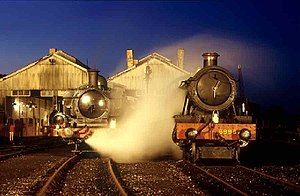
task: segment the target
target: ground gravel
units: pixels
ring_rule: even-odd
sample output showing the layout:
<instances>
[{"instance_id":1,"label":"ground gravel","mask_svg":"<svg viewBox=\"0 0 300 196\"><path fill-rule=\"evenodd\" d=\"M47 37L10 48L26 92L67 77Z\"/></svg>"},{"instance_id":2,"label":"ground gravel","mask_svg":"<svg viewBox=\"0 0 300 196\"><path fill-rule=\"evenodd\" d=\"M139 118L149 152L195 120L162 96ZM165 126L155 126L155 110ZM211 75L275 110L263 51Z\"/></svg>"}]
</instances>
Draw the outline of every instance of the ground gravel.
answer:
<instances>
[{"instance_id":1,"label":"ground gravel","mask_svg":"<svg viewBox=\"0 0 300 196\"><path fill-rule=\"evenodd\" d=\"M197 186L192 180L189 176L185 175L181 170L174 165L175 161L160 161L158 162L129 163L122 163L117 164L118 169L120 173L120 178L122 179L122 183L131 194L140 195L205 195Z\"/></svg>"}]
</instances>

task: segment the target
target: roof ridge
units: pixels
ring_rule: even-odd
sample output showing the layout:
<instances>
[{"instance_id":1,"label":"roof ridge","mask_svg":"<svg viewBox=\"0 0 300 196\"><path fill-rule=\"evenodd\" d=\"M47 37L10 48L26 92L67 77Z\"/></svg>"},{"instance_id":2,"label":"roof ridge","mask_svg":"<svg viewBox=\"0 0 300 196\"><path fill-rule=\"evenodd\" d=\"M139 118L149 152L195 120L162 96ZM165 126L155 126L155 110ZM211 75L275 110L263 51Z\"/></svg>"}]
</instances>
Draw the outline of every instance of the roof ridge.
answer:
<instances>
[{"instance_id":1,"label":"roof ridge","mask_svg":"<svg viewBox=\"0 0 300 196\"><path fill-rule=\"evenodd\" d=\"M171 60L166 57L162 55L157 52L153 52L152 55L157 56L160 58L164 59L166 61L171 62Z\"/></svg>"},{"instance_id":2,"label":"roof ridge","mask_svg":"<svg viewBox=\"0 0 300 196\"><path fill-rule=\"evenodd\" d=\"M89 66L83 63L78 59L74 56L70 54L63 50L58 50L54 53L60 56L61 56L63 55L59 55L59 51L60 52L67 56L67 57L71 57L71 59L66 58L69 60L84 67L85 68L90 69ZM75 61L72 61L73 60Z\"/></svg>"}]
</instances>

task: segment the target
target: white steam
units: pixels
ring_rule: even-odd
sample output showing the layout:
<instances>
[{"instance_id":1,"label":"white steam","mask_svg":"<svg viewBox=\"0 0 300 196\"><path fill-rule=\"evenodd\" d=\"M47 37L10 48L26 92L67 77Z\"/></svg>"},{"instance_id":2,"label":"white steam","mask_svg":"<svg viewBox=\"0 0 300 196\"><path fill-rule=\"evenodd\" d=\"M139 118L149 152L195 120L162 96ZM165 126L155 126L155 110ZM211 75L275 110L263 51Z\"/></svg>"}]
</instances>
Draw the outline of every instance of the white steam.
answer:
<instances>
[{"instance_id":1,"label":"white steam","mask_svg":"<svg viewBox=\"0 0 300 196\"><path fill-rule=\"evenodd\" d=\"M249 88L257 89L257 92L261 91L265 91L267 87L273 86L276 81L277 73L274 71L275 67L279 65L277 52L269 47L261 44L251 42L251 43L232 38L229 38L222 35L210 34L201 34L185 39L184 39L167 46L153 49L148 53L156 51L169 58L174 62L176 62L176 52L178 48L185 48L185 69L193 73L198 69L202 67L202 54L205 52L216 52L220 54L219 61L219 65L231 71L236 77L237 73L237 65L241 63L245 84Z\"/></svg>"},{"instance_id":2,"label":"white steam","mask_svg":"<svg viewBox=\"0 0 300 196\"><path fill-rule=\"evenodd\" d=\"M102 129L96 130L93 136L86 141L89 145L102 154L110 156L117 161L126 162L140 161L157 157L166 153L178 153L179 149L172 141L171 136L175 123L172 115L179 114L183 106L185 92L178 88L179 81L188 78L180 78L172 82L172 84L165 84L163 88L162 85L165 80L156 80L152 83L152 87L156 87L156 92L163 92L159 95L150 93L147 95L135 105L135 109L130 111L126 112L127 116L118 125L118 129Z\"/></svg>"},{"instance_id":3,"label":"white steam","mask_svg":"<svg viewBox=\"0 0 300 196\"><path fill-rule=\"evenodd\" d=\"M164 79L169 76L163 76L164 78L157 79L155 84L152 84L155 89L163 91L160 96L150 93L136 105L136 110L127 112L127 115L123 121L116 130L99 130L86 142L103 154L108 155L119 161L133 161L147 159L169 152L173 148L178 149L171 140L171 135L174 125L173 114L179 114L183 106L184 98L184 92L178 89L178 82L186 78L179 79L167 83ZM246 94L258 97L259 92L267 93L267 90L271 91L270 87L277 76L272 71L276 65L276 58L277 54L271 49L258 44L252 44L234 39L230 39L214 35L202 34L183 40L177 42L171 45L151 50L151 52L157 52L176 62L176 54L178 48L185 48L185 69L193 73L200 68L202 68L202 54L205 52L217 52L220 54L219 65L228 69L233 73L237 73L237 64L243 65L243 72L245 84L249 91L246 90ZM249 87L255 90L249 90Z\"/></svg>"}]
</instances>

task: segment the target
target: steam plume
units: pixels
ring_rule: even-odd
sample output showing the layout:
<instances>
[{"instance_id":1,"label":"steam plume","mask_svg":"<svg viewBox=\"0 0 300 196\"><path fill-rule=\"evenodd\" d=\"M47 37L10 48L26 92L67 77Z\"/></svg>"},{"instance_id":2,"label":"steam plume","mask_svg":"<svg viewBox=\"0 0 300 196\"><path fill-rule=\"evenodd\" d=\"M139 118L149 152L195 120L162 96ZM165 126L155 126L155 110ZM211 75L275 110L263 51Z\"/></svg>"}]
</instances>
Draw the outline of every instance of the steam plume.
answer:
<instances>
[{"instance_id":1,"label":"steam plume","mask_svg":"<svg viewBox=\"0 0 300 196\"><path fill-rule=\"evenodd\" d=\"M173 115L180 113L183 105L184 97L184 91L177 88L180 81L188 78L178 78L167 83L162 82L166 82L165 77L152 82L147 95L135 105L133 110L125 113L128 114L119 125L117 129L105 129L97 130L91 138L87 140L87 143L101 153L109 156L118 161L126 162L139 161L147 159L151 159L166 153L174 152L174 151L178 153L178 147L171 141L171 135L174 125ZM155 89L155 92L161 92L160 96L156 94L151 89ZM163 88L161 84L165 84ZM169 86L169 90L165 88Z\"/></svg>"}]
</instances>

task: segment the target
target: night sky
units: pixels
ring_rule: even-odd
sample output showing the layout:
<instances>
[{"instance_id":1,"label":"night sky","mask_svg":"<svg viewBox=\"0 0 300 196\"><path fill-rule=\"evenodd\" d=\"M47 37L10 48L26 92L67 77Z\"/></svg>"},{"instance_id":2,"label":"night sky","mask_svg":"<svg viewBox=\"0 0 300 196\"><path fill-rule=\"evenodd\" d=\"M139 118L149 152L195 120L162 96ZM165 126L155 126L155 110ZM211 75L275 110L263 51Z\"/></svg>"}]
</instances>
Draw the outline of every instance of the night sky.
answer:
<instances>
[{"instance_id":1,"label":"night sky","mask_svg":"<svg viewBox=\"0 0 300 196\"><path fill-rule=\"evenodd\" d=\"M220 54L220 64L235 73L237 64L243 64L246 94L254 101L264 106L279 105L283 106L291 113L299 113L300 88L299 75L300 77L299 48L300 25L299 2L291 1L208 1L190 2L106 2L95 1L85 2L78 1L30 2L16 1L0 2L0 74L9 73L47 54L49 48L53 47L66 51L85 63L88 61L90 67L97 67L105 77L110 76L125 68L125 49L132 48L135 52L135 57L139 59L152 52L156 51L176 62L176 50L180 47L185 48L186 58L186 70L194 71L201 66L201 53L209 51L214 51Z\"/></svg>"}]
</instances>

